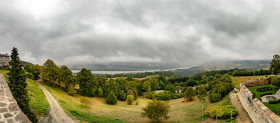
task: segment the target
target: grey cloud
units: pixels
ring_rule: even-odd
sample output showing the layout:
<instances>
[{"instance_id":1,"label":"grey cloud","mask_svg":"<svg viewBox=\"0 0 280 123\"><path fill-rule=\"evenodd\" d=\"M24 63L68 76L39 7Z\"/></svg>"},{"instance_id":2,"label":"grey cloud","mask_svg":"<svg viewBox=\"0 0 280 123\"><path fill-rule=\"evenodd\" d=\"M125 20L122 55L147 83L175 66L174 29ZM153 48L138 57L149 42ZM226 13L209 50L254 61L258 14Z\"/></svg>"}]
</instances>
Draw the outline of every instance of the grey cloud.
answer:
<instances>
[{"instance_id":1,"label":"grey cloud","mask_svg":"<svg viewBox=\"0 0 280 123\"><path fill-rule=\"evenodd\" d=\"M279 2L260 0L253 3L246 0L229 1L217 0L174 0L170 1L164 0L143 0L139 1L125 0L75 0L71 1L61 0L59 5L47 15L41 17L37 20L30 12L24 11L20 11L15 6L19 0L2 0L0 4L0 52L9 52L14 45L19 48L21 55L25 55L24 60L40 64L48 58L52 59L61 64L72 64L71 59L79 58L81 63L85 57L85 62L113 62L117 59L124 61L143 60L141 61L149 60L184 63L185 64L196 63L218 59L266 59L271 58L273 54L279 53L279 25Z\"/></svg>"}]
</instances>

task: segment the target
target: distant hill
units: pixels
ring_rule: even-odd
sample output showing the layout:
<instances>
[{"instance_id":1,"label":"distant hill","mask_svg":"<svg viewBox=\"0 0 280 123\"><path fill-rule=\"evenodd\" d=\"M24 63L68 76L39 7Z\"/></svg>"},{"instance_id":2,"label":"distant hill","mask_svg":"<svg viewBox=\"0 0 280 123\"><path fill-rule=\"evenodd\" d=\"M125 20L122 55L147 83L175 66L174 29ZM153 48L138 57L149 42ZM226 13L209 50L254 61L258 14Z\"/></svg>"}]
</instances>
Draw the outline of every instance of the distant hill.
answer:
<instances>
[{"instance_id":1,"label":"distant hill","mask_svg":"<svg viewBox=\"0 0 280 123\"><path fill-rule=\"evenodd\" d=\"M199 73L207 71L218 70L228 70L237 68L240 69L245 69L251 71L253 71L261 69L269 69L271 60L237 60L233 61L220 61L210 62L199 65L198 66L187 69L181 69L173 71L173 72L185 75L189 75L190 76Z\"/></svg>"}]
</instances>

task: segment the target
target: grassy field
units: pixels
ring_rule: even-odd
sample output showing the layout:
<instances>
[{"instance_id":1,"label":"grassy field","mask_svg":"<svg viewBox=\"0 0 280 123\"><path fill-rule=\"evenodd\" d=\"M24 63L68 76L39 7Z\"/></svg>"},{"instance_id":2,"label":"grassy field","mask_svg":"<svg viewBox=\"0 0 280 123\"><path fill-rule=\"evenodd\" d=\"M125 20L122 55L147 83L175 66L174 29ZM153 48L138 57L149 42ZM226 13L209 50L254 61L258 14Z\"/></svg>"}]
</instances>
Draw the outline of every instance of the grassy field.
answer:
<instances>
[{"instance_id":1,"label":"grassy field","mask_svg":"<svg viewBox=\"0 0 280 123\"><path fill-rule=\"evenodd\" d=\"M231 78L233 83L235 87L236 88L240 89L240 84L241 82L245 82L249 80L256 80L260 78L265 78L265 76L237 76L233 77L233 75Z\"/></svg>"},{"instance_id":2,"label":"grassy field","mask_svg":"<svg viewBox=\"0 0 280 123\"><path fill-rule=\"evenodd\" d=\"M278 90L278 88L272 85L263 85L261 86L250 87L248 88L254 95L255 93L255 97L259 99L261 98L260 95L266 93L270 93L275 94ZM259 92L258 93L257 88L261 88L262 87L270 87L273 89L268 91L263 92Z\"/></svg>"},{"instance_id":3,"label":"grassy field","mask_svg":"<svg viewBox=\"0 0 280 123\"><path fill-rule=\"evenodd\" d=\"M27 80L27 88L30 100L29 102L31 110L35 113L38 118L42 116L45 116L47 110L49 106L48 101L47 103L46 97L43 92L40 88L36 83L34 80L28 79ZM0 70L0 73L5 73L6 78L7 81L8 79L8 75L7 77L6 73L10 72L9 71L5 70Z\"/></svg>"},{"instance_id":4,"label":"grassy field","mask_svg":"<svg viewBox=\"0 0 280 123\"><path fill-rule=\"evenodd\" d=\"M46 97L42 90L40 88L36 83L34 80L28 79L27 80L27 88L30 99L29 103L30 105L30 107L34 113L35 113L37 117L40 117L45 116L46 113L48 108L49 108L49 104L46 99Z\"/></svg>"},{"instance_id":5,"label":"grassy field","mask_svg":"<svg viewBox=\"0 0 280 123\"><path fill-rule=\"evenodd\" d=\"M106 121L110 120L112 122L150 122L150 120L146 118L141 118L142 108L146 106L147 102L152 101L145 98L139 98L139 105L132 104L134 105L127 105L127 103L122 101L118 101L117 105L109 105L105 104L105 99L103 98L94 97L90 98L92 104L87 108L81 105L80 100L82 96L76 95L78 96L71 96L66 93L62 90L58 88L51 87L42 83L43 86L47 88L56 99L63 109L69 115L74 119L78 119L85 120L89 121L91 117L95 120L92 121L104 122L101 120L106 120ZM215 105L222 105L231 104L227 95L221 102L213 104L209 103L210 102L198 101L196 98L193 102L182 103L182 99L176 99L168 101L171 107L169 113L170 119L166 120L168 122L193 122L191 123L201 122L201 108L203 104L205 108Z\"/></svg>"},{"instance_id":6,"label":"grassy field","mask_svg":"<svg viewBox=\"0 0 280 123\"><path fill-rule=\"evenodd\" d=\"M264 102L262 103L266 106L272 111L276 114L280 114L280 103L274 104L269 104L268 102Z\"/></svg>"}]
</instances>

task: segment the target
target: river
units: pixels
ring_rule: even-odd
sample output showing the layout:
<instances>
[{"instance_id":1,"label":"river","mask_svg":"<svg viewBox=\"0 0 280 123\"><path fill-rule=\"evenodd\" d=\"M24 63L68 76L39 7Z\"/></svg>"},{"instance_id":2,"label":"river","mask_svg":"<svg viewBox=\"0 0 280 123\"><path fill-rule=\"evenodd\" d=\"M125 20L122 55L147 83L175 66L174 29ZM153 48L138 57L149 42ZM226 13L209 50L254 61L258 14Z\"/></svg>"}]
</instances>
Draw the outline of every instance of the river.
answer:
<instances>
[{"instance_id":1,"label":"river","mask_svg":"<svg viewBox=\"0 0 280 123\"><path fill-rule=\"evenodd\" d=\"M187 67L182 67L169 69L161 70L157 69L159 70L150 70L134 71L96 71L92 70L92 72L91 70L92 74L99 75L110 74L108 75L121 74L138 73L142 73L149 72L166 71L171 71L181 69L188 69L192 67L193 67L195 66L191 66ZM76 74L82 70L72 70L73 73Z\"/></svg>"}]
</instances>

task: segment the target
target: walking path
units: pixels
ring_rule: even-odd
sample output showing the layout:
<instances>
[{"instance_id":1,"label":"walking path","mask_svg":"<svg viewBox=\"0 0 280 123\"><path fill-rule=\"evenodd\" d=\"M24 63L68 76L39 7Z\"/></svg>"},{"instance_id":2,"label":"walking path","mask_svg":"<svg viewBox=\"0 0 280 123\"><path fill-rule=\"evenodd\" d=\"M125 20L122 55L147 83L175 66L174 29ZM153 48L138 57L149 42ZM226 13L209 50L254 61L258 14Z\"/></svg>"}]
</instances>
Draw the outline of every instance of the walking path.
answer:
<instances>
[{"instance_id":1,"label":"walking path","mask_svg":"<svg viewBox=\"0 0 280 123\"><path fill-rule=\"evenodd\" d=\"M230 96L231 101L234 106L235 106L238 111L238 116L237 114L236 121L239 123L252 123L252 122L244 108L243 108L241 103L240 102L236 93L231 93Z\"/></svg>"},{"instance_id":2,"label":"walking path","mask_svg":"<svg viewBox=\"0 0 280 123\"><path fill-rule=\"evenodd\" d=\"M50 93L47 89L44 88L41 84L37 82L38 85L43 91L46 96L47 99L50 105L48 113L48 116L47 116L40 122L45 123L75 123L75 121L68 116L63 110L55 99Z\"/></svg>"}]
</instances>

